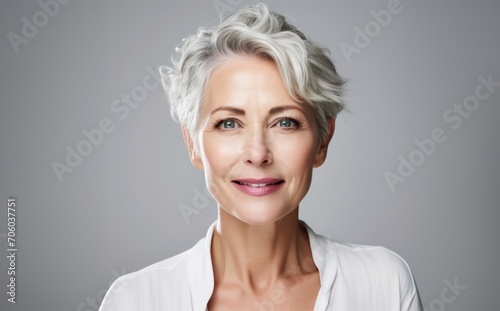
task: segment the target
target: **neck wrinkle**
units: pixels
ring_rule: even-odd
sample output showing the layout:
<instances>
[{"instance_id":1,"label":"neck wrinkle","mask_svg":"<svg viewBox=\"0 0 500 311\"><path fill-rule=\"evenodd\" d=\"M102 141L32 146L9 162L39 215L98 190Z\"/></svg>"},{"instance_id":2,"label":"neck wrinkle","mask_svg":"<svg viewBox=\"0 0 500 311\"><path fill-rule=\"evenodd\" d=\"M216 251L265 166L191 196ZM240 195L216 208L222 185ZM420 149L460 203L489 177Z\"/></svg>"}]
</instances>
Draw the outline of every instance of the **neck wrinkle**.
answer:
<instances>
[{"instance_id":1,"label":"neck wrinkle","mask_svg":"<svg viewBox=\"0 0 500 311\"><path fill-rule=\"evenodd\" d=\"M274 224L254 226L246 224L223 211L219 211L219 220L214 232L211 252L213 263L214 276L216 284L237 285L252 289L256 292L263 291L274 286L279 282L285 280L293 282L293 279L304 274L317 271L313 261L308 235L306 229L300 226L298 218L298 208Z\"/></svg>"}]
</instances>

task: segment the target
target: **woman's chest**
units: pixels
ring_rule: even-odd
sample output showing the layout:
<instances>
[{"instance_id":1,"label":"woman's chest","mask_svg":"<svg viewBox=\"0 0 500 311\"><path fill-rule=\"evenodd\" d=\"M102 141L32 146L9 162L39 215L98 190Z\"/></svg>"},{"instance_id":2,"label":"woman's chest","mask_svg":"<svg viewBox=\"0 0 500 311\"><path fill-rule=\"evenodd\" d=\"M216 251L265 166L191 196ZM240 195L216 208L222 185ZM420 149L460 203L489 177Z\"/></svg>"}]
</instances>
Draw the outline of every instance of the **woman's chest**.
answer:
<instances>
[{"instance_id":1,"label":"woman's chest","mask_svg":"<svg viewBox=\"0 0 500 311\"><path fill-rule=\"evenodd\" d=\"M236 286L216 286L207 307L209 311L237 310L246 311L269 311L267 310L279 311L283 310L290 311L296 310L305 311L313 311L320 288L319 274L303 280L295 284L282 284L259 295L252 294L248 291Z\"/></svg>"}]
</instances>

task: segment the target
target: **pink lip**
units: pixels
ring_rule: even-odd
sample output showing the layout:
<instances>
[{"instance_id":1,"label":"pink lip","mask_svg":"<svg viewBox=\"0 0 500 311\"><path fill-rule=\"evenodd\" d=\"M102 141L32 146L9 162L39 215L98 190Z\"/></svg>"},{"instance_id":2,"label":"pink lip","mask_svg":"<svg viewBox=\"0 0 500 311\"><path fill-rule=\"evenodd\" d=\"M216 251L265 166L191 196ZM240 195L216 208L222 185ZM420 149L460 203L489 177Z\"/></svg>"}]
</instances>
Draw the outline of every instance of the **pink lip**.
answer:
<instances>
[{"instance_id":1,"label":"pink lip","mask_svg":"<svg viewBox=\"0 0 500 311\"><path fill-rule=\"evenodd\" d=\"M233 180L233 183L237 189L249 195L256 196L264 196L272 193L277 190L283 185L284 181L280 179L270 178L265 178L259 179L250 178L244 179ZM267 184L269 185L255 187L255 186L245 184Z\"/></svg>"}]
</instances>

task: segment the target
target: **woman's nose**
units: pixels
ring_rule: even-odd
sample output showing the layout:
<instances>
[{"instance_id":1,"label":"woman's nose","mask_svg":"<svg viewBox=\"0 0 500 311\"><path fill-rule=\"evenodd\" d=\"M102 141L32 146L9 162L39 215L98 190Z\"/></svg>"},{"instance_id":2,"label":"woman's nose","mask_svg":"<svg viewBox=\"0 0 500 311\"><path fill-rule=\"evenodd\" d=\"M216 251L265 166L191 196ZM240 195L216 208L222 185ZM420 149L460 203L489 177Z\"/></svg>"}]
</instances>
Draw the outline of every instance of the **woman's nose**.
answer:
<instances>
[{"instance_id":1,"label":"woman's nose","mask_svg":"<svg viewBox=\"0 0 500 311\"><path fill-rule=\"evenodd\" d=\"M245 156L245 163L257 166L261 166L270 165L273 161L273 156L270 148L265 130L258 129L260 130L249 130L247 134L248 134L246 151Z\"/></svg>"}]
</instances>

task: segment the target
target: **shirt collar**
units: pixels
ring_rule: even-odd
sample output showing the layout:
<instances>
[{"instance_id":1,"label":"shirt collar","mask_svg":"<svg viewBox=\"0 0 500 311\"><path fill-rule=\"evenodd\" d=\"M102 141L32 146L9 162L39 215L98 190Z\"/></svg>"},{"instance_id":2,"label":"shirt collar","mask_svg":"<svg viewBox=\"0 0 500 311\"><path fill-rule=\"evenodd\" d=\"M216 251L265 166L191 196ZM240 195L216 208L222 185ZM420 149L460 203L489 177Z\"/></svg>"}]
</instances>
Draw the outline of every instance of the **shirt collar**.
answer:
<instances>
[{"instance_id":1,"label":"shirt collar","mask_svg":"<svg viewBox=\"0 0 500 311\"><path fill-rule=\"evenodd\" d=\"M320 289L314 310L325 310L329 302L334 282L336 277L338 265L338 255L335 242L323 236L317 234L303 221L299 219L299 224L304 227L307 231L309 238L310 245L314 262L319 271L320 279Z\"/></svg>"},{"instance_id":2,"label":"shirt collar","mask_svg":"<svg viewBox=\"0 0 500 311\"><path fill-rule=\"evenodd\" d=\"M214 229L218 221L215 221L208 229L205 238L201 239L193 249L193 253L189 255L187 264L189 284L190 285L191 299L193 307L192 310L197 311L203 311L205 310L212 295L214 287L214 280L211 256L211 246Z\"/></svg>"}]
</instances>

